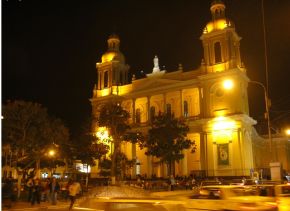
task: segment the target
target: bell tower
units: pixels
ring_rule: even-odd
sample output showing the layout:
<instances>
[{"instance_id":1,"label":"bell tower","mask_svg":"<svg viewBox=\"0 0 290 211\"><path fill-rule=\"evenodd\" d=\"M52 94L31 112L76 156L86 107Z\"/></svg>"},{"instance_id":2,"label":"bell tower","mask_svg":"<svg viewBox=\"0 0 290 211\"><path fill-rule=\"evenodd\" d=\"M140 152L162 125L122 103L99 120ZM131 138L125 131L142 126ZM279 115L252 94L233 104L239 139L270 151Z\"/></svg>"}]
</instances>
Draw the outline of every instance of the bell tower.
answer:
<instances>
[{"instance_id":1,"label":"bell tower","mask_svg":"<svg viewBox=\"0 0 290 211\"><path fill-rule=\"evenodd\" d=\"M204 119L207 119L207 123L202 127L205 135L203 143L205 149L204 154L208 157L204 157L203 168L208 172L210 176L227 176L235 174L237 176L249 174L249 169L253 168L254 162L253 162L252 139L251 140L252 127L256 122L249 116L248 97L247 88L249 80L246 73L246 69L243 67L240 56L240 38L236 32L234 23L226 17L225 10L225 4L220 0L214 0L211 4L210 9L212 17L211 21L206 25L200 38L204 49L204 58L202 64L203 75L199 76L201 86L202 98L202 114Z\"/></svg>"},{"instance_id":2,"label":"bell tower","mask_svg":"<svg viewBox=\"0 0 290 211\"><path fill-rule=\"evenodd\" d=\"M241 39L235 31L235 27L233 22L226 18L225 13L225 7L224 3L220 0L216 0L212 2L210 9L212 16L212 20L208 23L204 29L201 38L204 50L204 61L206 68L206 73L215 72L219 72L238 67L242 67L240 56L240 41Z\"/></svg>"},{"instance_id":3,"label":"bell tower","mask_svg":"<svg viewBox=\"0 0 290 211\"><path fill-rule=\"evenodd\" d=\"M103 54L102 58L101 63L97 63L96 65L98 76L98 80L97 89L99 90L103 90L108 88L112 88L112 86L119 86L123 85L128 84L128 77L129 65L125 64L125 58L124 56L119 49L120 45L120 40L118 36L114 34L109 37L107 41L108 45L108 49L105 54Z\"/></svg>"}]
</instances>

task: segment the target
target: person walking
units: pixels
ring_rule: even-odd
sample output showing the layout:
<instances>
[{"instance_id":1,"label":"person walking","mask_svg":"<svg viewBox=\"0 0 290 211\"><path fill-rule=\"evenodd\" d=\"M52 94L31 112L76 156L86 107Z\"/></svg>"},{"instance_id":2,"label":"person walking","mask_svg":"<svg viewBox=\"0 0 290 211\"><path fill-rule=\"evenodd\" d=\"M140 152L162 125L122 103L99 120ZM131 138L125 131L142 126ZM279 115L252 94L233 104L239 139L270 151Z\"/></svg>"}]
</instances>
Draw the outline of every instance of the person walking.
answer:
<instances>
[{"instance_id":1,"label":"person walking","mask_svg":"<svg viewBox=\"0 0 290 211\"><path fill-rule=\"evenodd\" d=\"M44 201L46 201L50 203L51 202L50 197L51 193L50 195L50 185L51 181L50 178L47 178L44 184L43 189L44 197Z\"/></svg>"},{"instance_id":2,"label":"person walking","mask_svg":"<svg viewBox=\"0 0 290 211\"><path fill-rule=\"evenodd\" d=\"M173 175L171 175L170 178L170 191L174 191L174 188L176 184L175 179Z\"/></svg>"},{"instance_id":3,"label":"person walking","mask_svg":"<svg viewBox=\"0 0 290 211\"><path fill-rule=\"evenodd\" d=\"M72 210L72 208L75 202L77 194L79 194L80 190L80 186L78 182L72 182L69 186L69 193L70 203L69 210Z\"/></svg>"},{"instance_id":4,"label":"person walking","mask_svg":"<svg viewBox=\"0 0 290 211\"><path fill-rule=\"evenodd\" d=\"M31 206L32 205L34 205L36 201L38 205L39 203L40 205L40 200L41 186L40 181L37 177L34 181L33 179L32 192Z\"/></svg>"},{"instance_id":5,"label":"person walking","mask_svg":"<svg viewBox=\"0 0 290 211\"><path fill-rule=\"evenodd\" d=\"M28 202L31 202L32 198L32 193L33 179L31 178L29 178L26 184L26 185L28 192L28 200L27 198Z\"/></svg>"},{"instance_id":6,"label":"person walking","mask_svg":"<svg viewBox=\"0 0 290 211\"><path fill-rule=\"evenodd\" d=\"M53 177L51 183L50 182L49 186L51 197L50 197L52 204L52 205L56 205L57 203L57 195L60 190L60 186L58 182L55 177Z\"/></svg>"},{"instance_id":7,"label":"person walking","mask_svg":"<svg viewBox=\"0 0 290 211\"><path fill-rule=\"evenodd\" d=\"M12 206L12 202L16 200L13 199L15 199L14 195L13 191L14 193L14 186L12 178L8 178L5 182L6 183L2 184L2 208L5 207L9 208L9 210Z\"/></svg>"}]
</instances>

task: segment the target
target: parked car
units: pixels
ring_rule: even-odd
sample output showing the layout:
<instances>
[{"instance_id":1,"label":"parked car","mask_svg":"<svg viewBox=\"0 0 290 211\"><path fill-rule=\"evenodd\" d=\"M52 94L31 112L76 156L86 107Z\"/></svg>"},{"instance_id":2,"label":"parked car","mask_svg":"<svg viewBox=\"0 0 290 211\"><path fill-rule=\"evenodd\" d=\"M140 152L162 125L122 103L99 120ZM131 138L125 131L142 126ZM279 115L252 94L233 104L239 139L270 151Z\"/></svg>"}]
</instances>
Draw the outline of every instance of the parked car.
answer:
<instances>
[{"instance_id":1,"label":"parked car","mask_svg":"<svg viewBox=\"0 0 290 211\"><path fill-rule=\"evenodd\" d=\"M281 184L273 183L267 182L269 183L260 184L252 186L254 189L255 187L257 191L257 195L262 196L266 196L275 197L278 207L279 211L289 211L290 209L290 184Z\"/></svg>"},{"instance_id":2,"label":"parked car","mask_svg":"<svg viewBox=\"0 0 290 211\"><path fill-rule=\"evenodd\" d=\"M203 182L202 180L199 186L200 188L206 186L218 185L222 185L222 182L218 180L204 180Z\"/></svg>"},{"instance_id":3,"label":"parked car","mask_svg":"<svg viewBox=\"0 0 290 211\"><path fill-rule=\"evenodd\" d=\"M290 183L286 184L276 185L275 188L275 194L277 201L279 209L279 211L289 211L290 209Z\"/></svg>"},{"instance_id":4,"label":"parked car","mask_svg":"<svg viewBox=\"0 0 290 211\"><path fill-rule=\"evenodd\" d=\"M260 211L258 210L271 211L278 210L276 201L274 197L262 197L257 195L257 191L255 188L239 186L223 185L214 185L210 186L205 186L201 187L198 194L190 196L189 198L184 200L185 202L184 206L186 210L238 210L255 210Z\"/></svg>"}]
</instances>

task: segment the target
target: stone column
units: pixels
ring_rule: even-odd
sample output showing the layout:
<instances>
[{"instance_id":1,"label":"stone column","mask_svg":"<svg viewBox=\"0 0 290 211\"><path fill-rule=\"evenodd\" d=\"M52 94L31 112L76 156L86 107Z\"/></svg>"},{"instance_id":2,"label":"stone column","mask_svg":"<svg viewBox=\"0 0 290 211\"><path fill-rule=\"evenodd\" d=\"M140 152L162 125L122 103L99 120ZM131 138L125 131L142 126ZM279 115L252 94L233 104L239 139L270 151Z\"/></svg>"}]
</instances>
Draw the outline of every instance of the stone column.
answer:
<instances>
[{"instance_id":1,"label":"stone column","mask_svg":"<svg viewBox=\"0 0 290 211\"><path fill-rule=\"evenodd\" d=\"M204 139L201 141L201 145L200 150L202 151L200 151L202 159L203 159L203 165L202 170L205 170L205 176L208 176L208 154L207 149L208 151L207 142L207 138L208 140L207 133L208 132L204 132L202 138Z\"/></svg>"},{"instance_id":2,"label":"stone column","mask_svg":"<svg viewBox=\"0 0 290 211\"><path fill-rule=\"evenodd\" d=\"M147 122L150 123L151 121L150 106L150 100L151 96L147 96Z\"/></svg>"},{"instance_id":3,"label":"stone column","mask_svg":"<svg viewBox=\"0 0 290 211\"><path fill-rule=\"evenodd\" d=\"M132 148L132 159L136 159L136 144L131 144ZM136 161L133 166L132 177L134 180L136 177Z\"/></svg>"},{"instance_id":4,"label":"stone column","mask_svg":"<svg viewBox=\"0 0 290 211\"><path fill-rule=\"evenodd\" d=\"M133 101L133 106L132 119L133 120L132 123L135 124L136 123L135 112L135 105L136 99L131 100Z\"/></svg>"},{"instance_id":5,"label":"stone column","mask_svg":"<svg viewBox=\"0 0 290 211\"><path fill-rule=\"evenodd\" d=\"M180 109L181 113L180 117L184 116L184 104L183 100L184 102L183 97L183 90L180 90L180 107L181 111Z\"/></svg>"},{"instance_id":6,"label":"stone column","mask_svg":"<svg viewBox=\"0 0 290 211\"><path fill-rule=\"evenodd\" d=\"M201 87L198 88L199 92L199 105L200 113L199 111L200 115L200 118L203 118L205 114L204 112L205 110L204 99L203 92L203 88Z\"/></svg>"},{"instance_id":7,"label":"stone column","mask_svg":"<svg viewBox=\"0 0 290 211\"><path fill-rule=\"evenodd\" d=\"M240 162L241 167L241 171L239 172L242 172L242 175L246 175L245 172L246 174L245 170L245 166L244 153L243 154L244 150L244 144L243 140L241 136L241 128L238 128L237 132L238 142L239 151L240 157L239 157L241 164Z\"/></svg>"},{"instance_id":8,"label":"stone column","mask_svg":"<svg viewBox=\"0 0 290 211\"><path fill-rule=\"evenodd\" d=\"M101 72L98 72L98 88L100 91L101 87Z\"/></svg>"},{"instance_id":9,"label":"stone column","mask_svg":"<svg viewBox=\"0 0 290 211\"><path fill-rule=\"evenodd\" d=\"M147 156L147 163L148 169L147 174L147 178L151 178L152 172L152 156Z\"/></svg>"},{"instance_id":10,"label":"stone column","mask_svg":"<svg viewBox=\"0 0 290 211\"><path fill-rule=\"evenodd\" d=\"M181 161L182 173L183 176L188 175L187 159L187 150L184 149L182 153L183 153L184 157Z\"/></svg>"}]
</instances>

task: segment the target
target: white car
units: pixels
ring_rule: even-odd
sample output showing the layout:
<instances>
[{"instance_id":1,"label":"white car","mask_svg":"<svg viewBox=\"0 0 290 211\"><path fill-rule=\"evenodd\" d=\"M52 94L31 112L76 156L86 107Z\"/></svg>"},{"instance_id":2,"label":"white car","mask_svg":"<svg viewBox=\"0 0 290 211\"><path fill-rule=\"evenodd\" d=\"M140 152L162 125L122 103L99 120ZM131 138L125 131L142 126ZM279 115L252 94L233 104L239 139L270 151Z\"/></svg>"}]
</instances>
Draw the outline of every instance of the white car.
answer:
<instances>
[{"instance_id":1,"label":"white car","mask_svg":"<svg viewBox=\"0 0 290 211\"><path fill-rule=\"evenodd\" d=\"M184 206L186 210L237 210L241 211L252 210L258 210L256 211L262 210L264 211L277 210L277 204L274 197L264 197L256 195L256 190L252 188L248 187L239 186L223 185L218 185L216 186L207 186L201 187L198 194L190 196L185 202Z\"/></svg>"}]
</instances>

